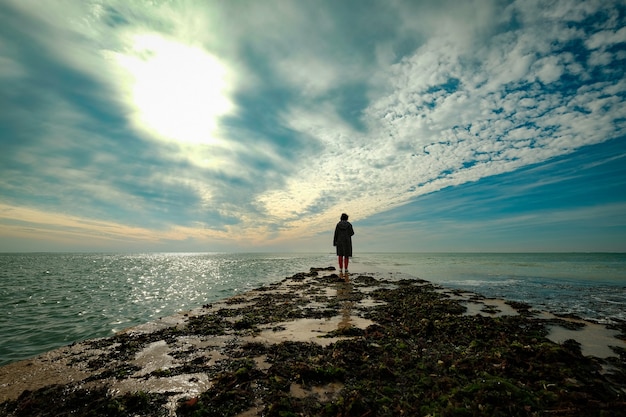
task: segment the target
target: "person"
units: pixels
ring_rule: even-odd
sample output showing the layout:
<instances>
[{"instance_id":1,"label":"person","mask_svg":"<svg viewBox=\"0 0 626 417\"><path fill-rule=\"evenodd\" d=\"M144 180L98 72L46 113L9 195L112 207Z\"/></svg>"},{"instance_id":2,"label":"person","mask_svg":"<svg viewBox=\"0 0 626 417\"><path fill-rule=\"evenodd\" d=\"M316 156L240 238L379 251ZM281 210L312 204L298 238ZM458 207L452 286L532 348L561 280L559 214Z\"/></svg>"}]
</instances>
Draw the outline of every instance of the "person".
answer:
<instances>
[{"instance_id":1,"label":"person","mask_svg":"<svg viewBox=\"0 0 626 417\"><path fill-rule=\"evenodd\" d=\"M349 259L352 255L352 244L351 237L355 234L352 225L348 221L348 215L345 213L341 213L340 221L336 226L334 234L333 246L335 246L339 264L340 274L343 274L345 267L345 273L348 274L348 269Z\"/></svg>"}]
</instances>

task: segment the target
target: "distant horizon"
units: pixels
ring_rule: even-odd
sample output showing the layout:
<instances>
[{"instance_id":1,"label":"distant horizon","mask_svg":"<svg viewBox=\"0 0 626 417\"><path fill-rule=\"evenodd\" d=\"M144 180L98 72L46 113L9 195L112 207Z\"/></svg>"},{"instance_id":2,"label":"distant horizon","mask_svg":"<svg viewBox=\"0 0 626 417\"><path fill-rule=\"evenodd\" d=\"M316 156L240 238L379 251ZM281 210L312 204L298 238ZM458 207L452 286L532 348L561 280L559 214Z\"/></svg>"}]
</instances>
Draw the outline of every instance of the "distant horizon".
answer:
<instances>
[{"instance_id":1,"label":"distant horizon","mask_svg":"<svg viewBox=\"0 0 626 417\"><path fill-rule=\"evenodd\" d=\"M248 254L252 255L257 254L308 254L335 255L333 252L277 251L234 251L230 252L224 251L150 251L125 252L105 251L27 251L15 252L5 251L0 253L1 255L22 254ZM369 251L367 252L361 252L362 255L373 254L626 254L626 252L614 251L539 251L535 252L531 251L511 252L485 251L434 251L430 252L424 251L415 252L407 251ZM360 254L356 254L351 258L358 258Z\"/></svg>"},{"instance_id":2,"label":"distant horizon","mask_svg":"<svg viewBox=\"0 0 626 417\"><path fill-rule=\"evenodd\" d=\"M332 251L332 234L342 212L348 213L355 230L354 251L457 253L625 253L626 241L626 0L603 2L501 0L372 0L365 6L358 0L303 2L299 0L139 2L125 0L52 2L3 0L0 9L0 252L196 252L208 248L220 252Z\"/></svg>"}]
</instances>

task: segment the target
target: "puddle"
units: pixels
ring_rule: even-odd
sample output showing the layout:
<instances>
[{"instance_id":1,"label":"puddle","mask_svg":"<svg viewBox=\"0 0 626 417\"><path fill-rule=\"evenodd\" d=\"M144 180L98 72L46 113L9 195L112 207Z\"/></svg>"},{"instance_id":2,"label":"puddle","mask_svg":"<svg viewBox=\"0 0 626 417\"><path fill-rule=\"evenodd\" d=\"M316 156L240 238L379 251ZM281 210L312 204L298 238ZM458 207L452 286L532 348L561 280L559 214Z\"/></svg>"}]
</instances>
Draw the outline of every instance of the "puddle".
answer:
<instances>
[{"instance_id":1,"label":"puddle","mask_svg":"<svg viewBox=\"0 0 626 417\"><path fill-rule=\"evenodd\" d=\"M172 367L174 358L169 355L170 349L165 341L161 340L150 344L140 352L137 355L134 362L138 366L142 368L141 370L137 372L134 376L139 377L147 375L157 370L164 370Z\"/></svg>"},{"instance_id":2,"label":"puddle","mask_svg":"<svg viewBox=\"0 0 626 417\"><path fill-rule=\"evenodd\" d=\"M484 299L479 302L475 301L463 301L462 304L468 309L463 315L468 316L479 315L487 317L491 317L514 316L519 315L518 311L513 308L502 300L494 299Z\"/></svg>"},{"instance_id":3,"label":"puddle","mask_svg":"<svg viewBox=\"0 0 626 417\"><path fill-rule=\"evenodd\" d=\"M275 331L271 329L264 330L257 335L250 338L250 341L261 341L269 343L279 343L287 341L306 342L314 342L326 346L341 339L345 339L345 337L338 337L328 338L322 337L331 332L338 329L345 328L348 323L353 327L364 329L374 323L373 321L355 316L346 317L342 315L326 319L317 319L305 318L292 321L273 324L273 326L280 327L282 330Z\"/></svg>"},{"instance_id":4,"label":"puddle","mask_svg":"<svg viewBox=\"0 0 626 417\"><path fill-rule=\"evenodd\" d=\"M292 383L290 387L290 395L296 398L304 398L308 397L313 396L317 397L321 402L326 402L331 401L337 396L340 391L344 386L342 383L332 383L322 386L314 386L310 388L312 389L307 389L296 383Z\"/></svg>"},{"instance_id":5,"label":"puddle","mask_svg":"<svg viewBox=\"0 0 626 417\"><path fill-rule=\"evenodd\" d=\"M191 396L195 396L209 389L212 385L206 373L194 373L192 374L183 374L170 377L155 377L147 379L134 379L134 378L122 380L113 384L114 390L122 394L140 391L159 393L175 392Z\"/></svg>"},{"instance_id":6,"label":"puddle","mask_svg":"<svg viewBox=\"0 0 626 417\"><path fill-rule=\"evenodd\" d=\"M608 329L604 326L599 324L584 322L586 326L578 330L570 330L557 325L548 326L549 333L547 338L553 342L561 344L570 338L581 344L581 351L583 355L601 358L615 357L619 356L608 346L618 346L626 349L626 342L615 337L619 332L614 330Z\"/></svg>"},{"instance_id":7,"label":"puddle","mask_svg":"<svg viewBox=\"0 0 626 417\"><path fill-rule=\"evenodd\" d=\"M362 299L357 303L355 307L357 308L361 308L365 309L373 307L380 306L387 304L386 302L382 301L375 300L371 297L367 297Z\"/></svg>"}]
</instances>

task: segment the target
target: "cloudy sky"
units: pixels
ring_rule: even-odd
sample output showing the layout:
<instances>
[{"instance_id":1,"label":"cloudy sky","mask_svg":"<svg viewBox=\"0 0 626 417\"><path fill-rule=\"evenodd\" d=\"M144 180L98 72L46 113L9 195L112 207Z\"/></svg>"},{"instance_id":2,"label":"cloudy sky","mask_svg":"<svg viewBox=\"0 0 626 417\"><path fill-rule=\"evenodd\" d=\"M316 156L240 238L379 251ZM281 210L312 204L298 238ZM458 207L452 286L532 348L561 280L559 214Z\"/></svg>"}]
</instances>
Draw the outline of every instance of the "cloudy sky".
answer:
<instances>
[{"instance_id":1,"label":"cloudy sky","mask_svg":"<svg viewBox=\"0 0 626 417\"><path fill-rule=\"evenodd\" d=\"M355 229L354 251L626 251L626 0L551 1L533 0L352 0L338 1L0 0L0 251L332 251L332 231L342 212L348 213Z\"/></svg>"}]
</instances>

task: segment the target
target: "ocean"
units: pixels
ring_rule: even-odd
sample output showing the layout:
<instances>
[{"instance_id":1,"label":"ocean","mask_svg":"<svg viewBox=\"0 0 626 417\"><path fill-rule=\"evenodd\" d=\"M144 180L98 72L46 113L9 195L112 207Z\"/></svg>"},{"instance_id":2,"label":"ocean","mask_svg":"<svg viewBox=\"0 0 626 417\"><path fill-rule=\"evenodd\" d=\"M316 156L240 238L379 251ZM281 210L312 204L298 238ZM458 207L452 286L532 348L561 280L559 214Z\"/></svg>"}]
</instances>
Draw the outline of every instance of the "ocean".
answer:
<instances>
[{"instance_id":1,"label":"ocean","mask_svg":"<svg viewBox=\"0 0 626 417\"><path fill-rule=\"evenodd\" d=\"M85 339L110 336L123 329L194 308L280 280L313 267L336 266L336 258L333 254L219 253L79 254L73 253L44 253L0 254L0 366ZM387 271L424 279L441 286L469 290L486 296L526 302L539 309L561 314L569 313L604 323L626 321L626 254L576 253L489 254L485 253L365 253L350 260L353 271Z\"/></svg>"}]
</instances>

